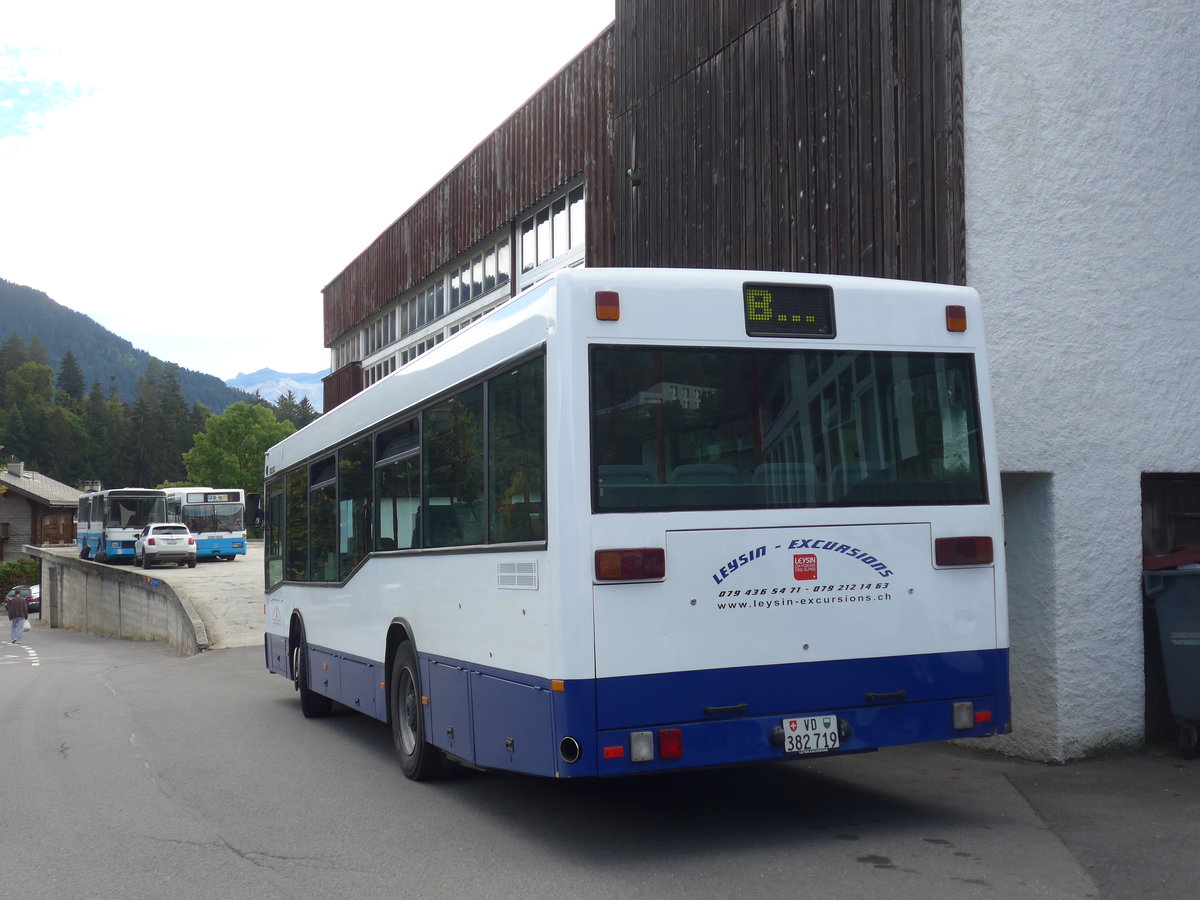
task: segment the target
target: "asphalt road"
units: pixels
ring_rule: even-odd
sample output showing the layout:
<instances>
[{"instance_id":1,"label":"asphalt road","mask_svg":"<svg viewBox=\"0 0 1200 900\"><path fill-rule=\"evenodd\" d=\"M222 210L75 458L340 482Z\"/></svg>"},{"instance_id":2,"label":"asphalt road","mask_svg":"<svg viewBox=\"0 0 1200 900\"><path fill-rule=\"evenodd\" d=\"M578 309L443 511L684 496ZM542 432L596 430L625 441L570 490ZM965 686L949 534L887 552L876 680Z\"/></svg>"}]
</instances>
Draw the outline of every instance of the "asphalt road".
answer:
<instances>
[{"instance_id":1,"label":"asphalt road","mask_svg":"<svg viewBox=\"0 0 1200 900\"><path fill-rule=\"evenodd\" d=\"M261 543L253 543L246 559L153 570L196 605L215 649L195 657L179 657L165 645L129 643L58 630L40 620L19 646L0 641L0 747L7 775L0 797L0 895L63 898L214 897L699 897L971 898L1177 897L1194 893L1200 866L1200 764L1163 752L1051 767L942 744L787 764L598 782L555 782L508 775L467 773L445 782L417 785L404 779L393 757L388 727L348 711L324 720L304 720L290 683L266 673L262 657Z\"/></svg>"},{"instance_id":2,"label":"asphalt road","mask_svg":"<svg viewBox=\"0 0 1200 900\"><path fill-rule=\"evenodd\" d=\"M60 898L554 897L765 898L1175 897L1193 892L1200 843L1194 824L1200 811L1200 768L1165 755L1057 768L1006 760L943 745L803 762L623 780L566 782L472 772L438 783L408 783L394 760L387 726L348 712L321 720L304 720L289 682L266 673L258 647L233 648L180 658L165 646L108 640L37 624L20 647L0 642L0 748L7 771L0 806L0 895Z\"/></svg>"}]
</instances>

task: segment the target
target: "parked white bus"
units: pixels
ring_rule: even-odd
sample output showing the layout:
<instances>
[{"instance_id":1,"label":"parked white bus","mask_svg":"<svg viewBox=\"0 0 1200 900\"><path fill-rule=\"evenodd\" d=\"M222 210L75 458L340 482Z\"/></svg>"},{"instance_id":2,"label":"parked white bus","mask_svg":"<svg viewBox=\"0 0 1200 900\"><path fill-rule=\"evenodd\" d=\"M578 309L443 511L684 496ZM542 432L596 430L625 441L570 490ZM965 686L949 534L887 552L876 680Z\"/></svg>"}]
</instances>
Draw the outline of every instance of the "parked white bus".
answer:
<instances>
[{"instance_id":1,"label":"parked white bus","mask_svg":"<svg viewBox=\"0 0 1200 900\"><path fill-rule=\"evenodd\" d=\"M270 449L266 455L266 662L269 670L294 680L305 716L324 715L334 701L389 723L404 772L417 779L439 775L451 764L560 777L630 774L871 750L891 745L995 734L1010 729L1006 598L1000 494L980 303L969 288L860 278L741 271L577 269L557 273Z\"/></svg>"}]
</instances>

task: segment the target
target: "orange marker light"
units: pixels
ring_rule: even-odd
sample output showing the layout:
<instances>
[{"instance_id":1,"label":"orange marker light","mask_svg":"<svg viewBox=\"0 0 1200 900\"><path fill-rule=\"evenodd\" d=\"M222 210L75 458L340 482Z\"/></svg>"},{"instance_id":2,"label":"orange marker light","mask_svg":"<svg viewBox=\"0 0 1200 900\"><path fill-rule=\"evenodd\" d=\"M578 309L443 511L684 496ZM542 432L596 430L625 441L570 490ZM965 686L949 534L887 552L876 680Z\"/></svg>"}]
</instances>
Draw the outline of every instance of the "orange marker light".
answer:
<instances>
[{"instance_id":1,"label":"orange marker light","mask_svg":"<svg viewBox=\"0 0 1200 900\"><path fill-rule=\"evenodd\" d=\"M948 331L961 333L967 331L967 322L965 306L957 305L948 305L946 308L946 326Z\"/></svg>"},{"instance_id":2,"label":"orange marker light","mask_svg":"<svg viewBox=\"0 0 1200 900\"><path fill-rule=\"evenodd\" d=\"M620 317L619 293L612 291L597 291L595 295L596 318L601 321L618 321Z\"/></svg>"}]
</instances>

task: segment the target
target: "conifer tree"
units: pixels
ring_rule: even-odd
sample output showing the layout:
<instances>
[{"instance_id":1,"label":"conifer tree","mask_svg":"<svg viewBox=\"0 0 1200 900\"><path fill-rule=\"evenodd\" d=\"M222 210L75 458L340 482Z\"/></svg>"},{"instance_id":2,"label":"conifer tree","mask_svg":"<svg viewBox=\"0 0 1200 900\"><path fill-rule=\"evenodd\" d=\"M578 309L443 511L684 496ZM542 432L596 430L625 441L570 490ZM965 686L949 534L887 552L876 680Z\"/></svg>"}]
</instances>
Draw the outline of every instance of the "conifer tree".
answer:
<instances>
[{"instance_id":1,"label":"conifer tree","mask_svg":"<svg viewBox=\"0 0 1200 900\"><path fill-rule=\"evenodd\" d=\"M57 389L78 401L84 398L85 382L83 374L73 353L69 349L62 358L56 384Z\"/></svg>"},{"instance_id":2,"label":"conifer tree","mask_svg":"<svg viewBox=\"0 0 1200 900\"><path fill-rule=\"evenodd\" d=\"M0 387L3 387L3 381L12 370L29 361L28 349L22 337L14 331L0 346Z\"/></svg>"},{"instance_id":3,"label":"conifer tree","mask_svg":"<svg viewBox=\"0 0 1200 900\"><path fill-rule=\"evenodd\" d=\"M177 482L186 478L186 469L183 462L183 454L192 447L194 435L189 408L181 390L178 365L170 362L164 369L160 378L157 393L158 412L162 426L161 436L164 444L164 473L159 482Z\"/></svg>"},{"instance_id":4,"label":"conifer tree","mask_svg":"<svg viewBox=\"0 0 1200 900\"><path fill-rule=\"evenodd\" d=\"M10 458L24 460L30 458L30 445L29 436L21 410L14 405L6 411L4 418L4 434L0 436Z\"/></svg>"},{"instance_id":5,"label":"conifer tree","mask_svg":"<svg viewBox=\"0 0 1200 900\"><path fill-rule=\"evenodd\" d=\"M45 366L50 367L51 363L50 355L48 351L37 335L33 335L30 339L28 353L28 361L34 362Z\"/></svg>"}]
</instances>

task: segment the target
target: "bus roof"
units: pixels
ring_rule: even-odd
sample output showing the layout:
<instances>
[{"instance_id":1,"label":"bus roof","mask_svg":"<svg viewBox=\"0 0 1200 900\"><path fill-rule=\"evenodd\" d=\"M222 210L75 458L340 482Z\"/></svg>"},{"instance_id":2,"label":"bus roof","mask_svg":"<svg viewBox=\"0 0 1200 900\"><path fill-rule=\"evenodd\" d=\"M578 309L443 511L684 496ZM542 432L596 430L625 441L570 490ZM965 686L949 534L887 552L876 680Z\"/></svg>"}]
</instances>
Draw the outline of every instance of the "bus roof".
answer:
<instances>
[{"instance_id":1,"label":"bus roof","mask_svg":"<svg viewBox=\"0 0 1200 900\"><path fill-rule=\"evenodd\" d=\"M720 346L797 346L796 337L747 336L741 303L727 303L731 295L741 296L746 284L826 286L834 292L839 329L835 342L879 349L900 346L945 350L948 343L960 350L983 352L983 333L977 293L968 287L867 277L720 269L578 268L557 271L495 308L492 312L349 399L266 451L265 478L369 431L382 422L448 392L548 342L553 335L573 334L577 340L607 340L635 334L641 340ZM591 297L598 291L615 292L628 298L622 307L621 331L614 331L612 322L597 322ZM970 336L947 340L944 306L964 305L973 321ZM656 295L653 303L629 302L644 294ZM400 378L406 388L398 395L393 387ZM818 337L812 344L828 347L830 340Z\"/></svg>"}]
</instances>

